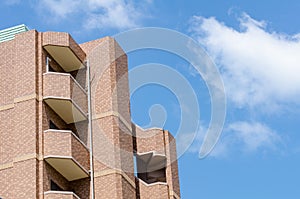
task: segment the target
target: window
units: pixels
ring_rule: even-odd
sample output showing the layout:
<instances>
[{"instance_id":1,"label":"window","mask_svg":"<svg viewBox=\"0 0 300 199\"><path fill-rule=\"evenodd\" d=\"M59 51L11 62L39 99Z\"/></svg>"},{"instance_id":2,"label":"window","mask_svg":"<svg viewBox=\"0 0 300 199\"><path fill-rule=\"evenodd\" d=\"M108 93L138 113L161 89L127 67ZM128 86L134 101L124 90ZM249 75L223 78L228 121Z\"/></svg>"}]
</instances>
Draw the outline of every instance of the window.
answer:
<instances>
[{"instance_id":1,"label":"window","mask_svg":"<svg viewBox=\"0 0 300 199\"><path fill-rule=\"evenodd\" d=\"M63 189L56 184L56 183L51 180L50 186L50 190L55 191L63 191Z\"/></svg>"},{"instance_id":2,"label":"window","mask_svg":"<svg viewBox=\"0 0 300 199\"><path fill-rule=\"evenodd\" d=\"M56 72L51 66L49 63L48 67L48 71L51 72Z\"/></svg>"},{"instance_id":3,"label":"window","mask_svg":"<svg viewBox=\"0 0 300 199\"><path fill-rule=\"evenodd\" d=\"M49 129L59 129L50 119L49 125Z\"/></svg>"}]
</instances>

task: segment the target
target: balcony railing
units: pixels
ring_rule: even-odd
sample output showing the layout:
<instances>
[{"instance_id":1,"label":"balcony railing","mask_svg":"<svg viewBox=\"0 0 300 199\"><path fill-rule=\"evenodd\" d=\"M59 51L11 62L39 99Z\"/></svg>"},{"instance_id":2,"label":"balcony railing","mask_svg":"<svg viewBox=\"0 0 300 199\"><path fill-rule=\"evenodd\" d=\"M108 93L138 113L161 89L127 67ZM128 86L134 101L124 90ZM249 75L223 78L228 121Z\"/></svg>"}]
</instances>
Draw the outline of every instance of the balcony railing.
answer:
<instances>
[{"instance_id":1,"label":"balcony railing","mask_svg":"<svg viewBox=\"0 0 300 199\"><path fill-rule=\"evenodd\" d=\"M80 121L86 120L87 110L87 93L71 75L67 73L48 72L43 74L43 98L46 103L67 123L72 123Z\"/></svg>"},{"instance_id":2,"label":"balcony railing","mask_svg":"<svg viewBox=\"0 0 300 199\"><path fill-rule=\"evenodd\" d=\"M88 177L89 163L89 150L85 145L72 131L64 130L58 130L50 129L45 131L44 132L44 157L45 161L49 164L63 176L69 181L71 181Z\"/></svg>"},{"instance_id":3,"label":"balcony railing","mask_svg":"<svg viewBox=\"0 0 300 199\"><path fill-rule=\"evenodd\" d=\"M44 192L44 199L80 199L75 193L67 191L46 191L48 192Z\"/></svg>"}]
</instances>

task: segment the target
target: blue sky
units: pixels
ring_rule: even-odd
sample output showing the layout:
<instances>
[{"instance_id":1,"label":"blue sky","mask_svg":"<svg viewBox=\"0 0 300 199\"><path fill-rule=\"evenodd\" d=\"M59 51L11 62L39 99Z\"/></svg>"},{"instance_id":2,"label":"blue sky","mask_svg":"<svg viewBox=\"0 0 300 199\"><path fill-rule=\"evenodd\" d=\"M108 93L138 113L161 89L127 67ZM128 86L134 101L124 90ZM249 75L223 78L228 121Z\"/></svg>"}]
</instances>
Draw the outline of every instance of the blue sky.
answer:
<instances>
[{"instance_id":1,"label":"blue sky","mask_svg":"<svg viewBox=\"0 0 300 199\"><path fill-rule=\"evenodd\" d=\"M295 0L279 1L219 1L215 0L183 1L173 1L143 0L139 1L77 0L30 0L26 1L14 0L3 0L0 4L1 29L24 23L30 28L40 31L58 31L71 33L75 40L80 43L108 35L112 36L130 29L144 27L161 27L178 31L192 38L202 46L214 62L219 70L224 83L227 102L227 110L223 131L218 143L210 154L204 159L199 159L199 151L211 117L211 104L209 92L204 80L193 66L185 60L171 53L158 50L149 49L132 52L128 54L130 70L147 63L157 63L166 65L175 70L187 80L196 94L200 110L199 126L194 142L179 159L179 169L182 199L200 198L211 199L279 199L286 198L291 199L300 197L300 136L299 132L300 104L300 22L299 18L300 2ZM132 120L142 127L158 126L168 129L176 136L183 112L194 111L189 109L189 104L179 102L177 97L186 93L185 89L176 94L168 88L153 84L149 84L138 89L131 96ZM179 132L188 137L191 132ZM184 135L177 142L184 142Z\"/></svg>"}]
</instances>

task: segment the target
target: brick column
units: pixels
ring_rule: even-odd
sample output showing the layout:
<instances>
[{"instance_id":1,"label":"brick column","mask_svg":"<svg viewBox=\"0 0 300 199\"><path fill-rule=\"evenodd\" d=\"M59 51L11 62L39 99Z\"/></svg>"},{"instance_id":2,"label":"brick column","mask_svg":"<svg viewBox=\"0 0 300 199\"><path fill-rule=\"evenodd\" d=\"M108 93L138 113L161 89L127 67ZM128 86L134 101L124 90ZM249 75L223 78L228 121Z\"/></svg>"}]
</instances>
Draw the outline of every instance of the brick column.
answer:
<instances>
[{"instance_id":1,"label":"brick column","mask_svg":"<svg viewBox=\"0 0 300 199\"><path fill-rule=\"evenodd\" d=\"M108 37L81 45L83 49L90 49L89 53L86 51L91 69L92 112L93 118L93 135L94 157L95 193L95 198L114 198L118 199L123 198L135 198L135 187L133 171L133 153L131 125L128 80L127 57L114 39Z\"/></svg>"},{"instance_id":2,"label":"brick column","mask_svg":"<svg viewBox=\"0 0 300 199\"><path fill-rule=\"evenodd\" d=\"M14 40L7 42L1 43L0 49L5 51L0 53L0 58L1 62L0 66L1 70L1 90L0 97L1 101L0 106L0 116L1 120L0 131L1 138L0 149L0 196L7 199L20 198L37 198L38 194L37 189L38 185L37 180L38 171L37 166L37 151L38 147L37 142L38 133L37 128L38 116L37 112L38 102L36 96L37 56L36 52L37 46L37 32L33 30L16 35Z\"/></svg>"}]
</instances>

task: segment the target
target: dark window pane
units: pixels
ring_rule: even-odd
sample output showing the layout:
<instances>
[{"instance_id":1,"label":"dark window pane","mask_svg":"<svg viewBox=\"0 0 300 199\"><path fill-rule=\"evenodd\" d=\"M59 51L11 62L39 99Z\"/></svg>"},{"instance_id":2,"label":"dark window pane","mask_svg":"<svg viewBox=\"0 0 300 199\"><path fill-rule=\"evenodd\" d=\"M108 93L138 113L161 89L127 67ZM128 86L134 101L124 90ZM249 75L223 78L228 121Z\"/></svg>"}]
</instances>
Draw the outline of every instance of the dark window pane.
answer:
<instances>
[{"instance_id":1,"label":"dark window pane","mask_svg":"<svg viewBox=\"0 0 300 199\"><path fill-rule=\"evenodd\" d=\"M50 119L49 128L52 129L59 129Z\"/></svg>"},{"instance_id":2,"label":"dark window pane","mask_svg":"<svg viewBox=\"0 0 300 199\"><path fill-rule=\"evenodd\" d=\"M51 180L51 188L49 188L53 191L63 191L63 189L59 187L56 183Z\"/></svg>"}]
</instances>

